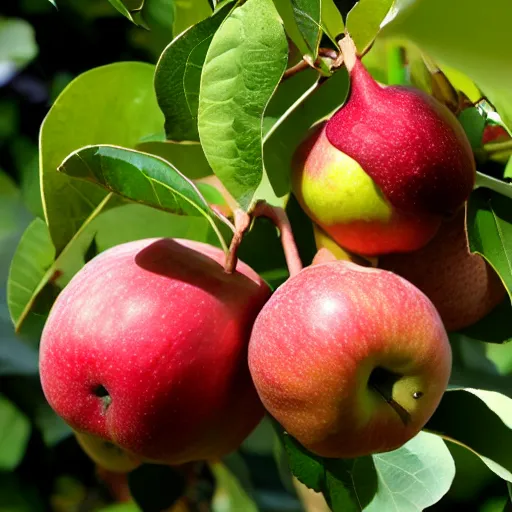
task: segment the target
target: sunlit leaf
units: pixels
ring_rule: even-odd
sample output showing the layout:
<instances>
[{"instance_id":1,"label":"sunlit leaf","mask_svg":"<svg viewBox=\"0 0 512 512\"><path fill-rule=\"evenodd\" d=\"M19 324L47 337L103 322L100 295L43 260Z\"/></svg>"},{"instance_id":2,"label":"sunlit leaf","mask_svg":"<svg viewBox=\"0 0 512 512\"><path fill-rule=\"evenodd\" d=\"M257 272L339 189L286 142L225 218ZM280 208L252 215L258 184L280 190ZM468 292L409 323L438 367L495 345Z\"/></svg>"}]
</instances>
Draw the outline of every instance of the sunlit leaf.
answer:
<instances>
[{"instance_id":1,"label":"sunlit leaf","mask_svg":"<svg viewBox=\"0 0 512 512\"><path fill-rule=\"evenodd\" d=\"M201 79L198 124L201 141L206 156L214 172L243 209L248 209L255 199L255 192L262 181L264 172L262 128L265 109L286 68L288 52L288 46L281 22L272 2L268 0L248 0L243 6L235 10L224 22L215 35L208 51Z\"/></svg>"}]
</instances>

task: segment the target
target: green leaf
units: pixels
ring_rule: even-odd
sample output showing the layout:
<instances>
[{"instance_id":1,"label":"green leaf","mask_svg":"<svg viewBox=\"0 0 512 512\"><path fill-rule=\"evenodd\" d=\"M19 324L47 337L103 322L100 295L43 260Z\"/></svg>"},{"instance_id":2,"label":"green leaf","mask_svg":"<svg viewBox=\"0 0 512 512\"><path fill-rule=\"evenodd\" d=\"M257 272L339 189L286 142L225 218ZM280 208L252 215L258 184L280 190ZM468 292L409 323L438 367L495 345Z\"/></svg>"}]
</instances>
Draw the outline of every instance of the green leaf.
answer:
<instances>
[{"instance_id":1,"label":"green leaf","mask_svg":"<svg viewBox=\"0 0 512 512\"><path fill-rule=\"evenodd\" d=\"M173 34L178 35L190 27L194 26L212 14L212 10L207 0L174 0L174 5L175 11L173 27Z\"/></svg>"},{"instance_id":2,"label":"green leaf","mask_svg":"<svg viewBox=\"0 0 512 512\"><path fill-rule=\"evenodd\" d=\"M512 483L512 451L503 448L512 444L512 399L502 394L492 391L467 388L449 390L445 394L438 408L425 428L463 446L475 453L492 471L505 480Z\"/></svg>"},{"instance_id":3,"label":"green leaf","mask_svg":"<svg viewBox=\"0 0 512 512\"><path fill-rule=\"evenodd\" d=\"M449 66L465 74L477 84L496 107L509 128L512 127L512 89L505 85L512 83L512 66L510 65L509 34L512 18L509 0L495 0L484 5L478 0L415 0L396 0L382 33L385 36L407 38L416 44L431 57L442 65ZM476 13L478 17L478 38L474 37Z\"/></svg>"},{"instance_id":4,"label":"green leaf","mask_svg":"<svg viewBox=\"0 0 512 512\"><path fill-rule=\"evenodd\" d=\"M274 0L275 6L283 22L286 33L298 50L301 56L309 53L308 45L306 43L298 27L292 3L290 0Z\"/></svg>"},{"instance_id":5,"label":"green leaf","mask_svg":"<svg viewBox=\"0 0 512 512\"><path fill-rule=\"evenodd\" d=\"M210 222L213 229L217 230L215 223L216 216L195 185L170 164L161 158L132 150L111 146L90 146L79 150L71 154L60 166L58 170L74 178L85 180L98 185L129 200L180 215L204 215ZM224 243L222 236L219 231L219 240ZM204 183L203 188L209 188Z\"/></svg>"},{"instance_id":6,"label":"green leaf","mask_svg":"<svg viewBox=\"0 0 512 512\"><path fill-rule=\"evenodd\" d=\"M321 0L292 0L293 11L298 28L309 48L310 53L314 59L316 58L321 35Z\"/></svg>"},{"instance_id":7,"label":"green leaf","mask_svg":"<svg viewBox=\"0 0 512 512\"><path fill-rule=\"evenodd\" d=\"M0 61L1 65L0 74L0 86L5 84L21 69L37 56L38 49L33 28L27 21L15 18L5 18L0 16Z\"/></svg>"},{"instance_id":8,"label":"green leaf","mask_svg":"<svg viewBox=\"0 0 512 512\"><path fill-rule=\"evenodd\" d=\"M166 160L175 167L189 179L196 179L205 177L213 174L200 144L178 144L170 142L145 142L138 145L135 149L158 156Z\"/></svg>"},{"instance_id":9,"label":"green leaf","mask_svg":"<svg viewBox=\"0 0 512 512\"><path fill-rule=\"evenodd\" d=\"M178 141L188 140L193 141L199 141L197 126L197 112L201 72L207 52L214 34L231 10L231 6L227 5L210 18L203 21L192 27L169 44L162 54L157 65L155 75L155 87L158 103L165 117L165 131L168 139Z\"/></svg>"},{"instance_id":10,"label":"green leaf","mask_svg":"<svg viewBox=\"0 0 512 512\"><path fill-rule=\"evenodd\" d=\"M216 489L212 503L212 512L233 512L237 511L252 512L258 512L258 508L254 502L241 485L237 478L224 464L219 463L215 463L210 466L216 481Z\"/></svg>"},{"instance_id":11,"label":"green leaf","mask_svg":"<svg viewBox=\"0 0 512 512\"><path fill-rule=\"evenodd\" d=\"M335 39L344 33L344 23L340 12L336 6L334 0L321 0L321 13L322 27L324 31L333 42L337 44L337 39Z\"/></svg>"},{"instance_id":12,"label":"green leaf","mask_svg":"<svg viewBox=\"0 0 512 512\"><path fill-rule=\"evenodd\" d=\"M264 176L262 131L264 111L286 68L288 52L288 46L282 24L271 0L248 0L243 6L235 10L224 22L216 33L208 51L201 79L198 122L199 134L205 154L213 170L241 207L247 210L255 200L259 199L255 193Z\"/></svg>"},{"instance_id":13,"label":"green leaf","mask_svg":"<svg viewBox=\"0 0 512 512\"><path fill-rule=\"evenodd\" d=\"M455 465L452 457L444 442L437 436L421 431L416 437L397 450L372 456L377 476L377 493L371 497L365 484L367 478L364 464L359 469L355 463L352 473L359 502L368 504L365 510L369 512L379 512L385 510L400 512L423 510L436 503L448 492L455 475Z\"/></svg>"},{"instance_id":14,"label":"green leaf","mask_svg":"<svg viewBox=\"0 0 512 512\"><path fill-rule=\"evenodd\" d=\"M473 107L463 110L458 118L465 131L471 146L474 150L482 148L482 140L485 124L485 118L482 116L477 108Z\"/></svg>"},{"instance_id":15,"label":"green leaf","mask_svg":"<svg viewBox=\"0 0 512 512\"><path fill-rule=\"evenodd\" d=\"M57 168L68 154L81 147L97 144L112 144L133 148L143 136L160 131L164 119L157 104L153 88L153 65L131 62L123 62L97 68L80 75L64 90L50 110L43 123L40 134L40 166L43 200L46 218L54 245L58 255L83 226L103 208L107 206L108 199L106 192L91 183L73 181L65 175L57 172Z\"/></svg>"},{"instance_id":16,"label":"green leaf","mask_svg":"<svg viewBox=\"0 0 512 512\"><path fill-rule=\"evenodd\" d=\"M31 428L28 419L11 402L0 394L0 470L5 471L11 471L19 464L25 452L28 442Z\"/></svg>"},{"instance_id":17,"label":"green leaf","mask_svg":"<svg viewBox=\"0 0 512 512\"><path fill-rule=\"evenodd\" d=\"M469 242L471 251L480 254L487 259L500 276L510 294L512 293L512 200L499 194L486 190L476 190L470 197L467 220Z\"/></svg>"},{"instance_id":18,"label":"green leaf","mask_svg":"<svg viewBox=\"0 0 512 512\"><path fill-rule=\"evenodd\" d=\"M278 428L286 449L292 471L300 481L317 492L322 492L334 512L357 511L362 510L374 512L388 511L405 512L422 510L439 501L449 489L455 475L455 466L449 451L443 441L438 436L422 432L399 449L393 451L355 459L347 460L321 458L308 452L289 436L281 432Z\"/></svg>"},{"instance_id":19,"label":"green leaf","mask_svg":"<svg viewBox=\"0 0 512 512\"><path fill-rule=\"evenodd\" d=\"M346 27L354 42L359 53L364 53L366 49L370 46L378 34L382 23L393 4L393 0L360 0L351 10L347 16Z\"/></svg>"},{"instance_id":20,"label":"green leaf","mask_svg":"<svg viewBox=\"0 0 512 512\"><path fill-rule=\"evenodd\" d=\"M146 28L148 28L141 15L141 12L144 6L145 0L109 0L110 4L119 12L129 20L136 25Z\"/></svg>"},{"instance_id":21,"label":"green leaf","mask_svg":"<svg viewBox=\"0 0 512 512\"><path fill-rule=\"evenodd\" d=\"M41 219L36 218L27 229L21 239L11 263L7 291L9 311L16 329L18 330L35 304L39 296L47 303L47 310L51 305L54 298L52 293L46 294L42 291L52 292L47 287L51 288L50 282L56 271L52 266L55 260L56 252L50 238L47 226Z\"/></svg>"}]
</instances>

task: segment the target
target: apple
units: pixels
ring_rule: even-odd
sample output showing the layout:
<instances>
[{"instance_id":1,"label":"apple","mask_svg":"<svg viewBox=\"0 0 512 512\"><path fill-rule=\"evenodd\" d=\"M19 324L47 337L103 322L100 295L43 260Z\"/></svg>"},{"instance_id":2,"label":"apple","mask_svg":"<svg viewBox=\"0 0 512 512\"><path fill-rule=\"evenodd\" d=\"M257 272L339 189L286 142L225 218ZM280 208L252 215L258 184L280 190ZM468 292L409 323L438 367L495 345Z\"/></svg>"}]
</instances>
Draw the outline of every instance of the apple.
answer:
<instances>
[{"instance_id":1,"label":"apple","mask_svg":"<svg viewBox=\"0 0 512 512\"><path fill-rule=\"evenodd\" d=\"M417 251L405 254L393 254L380 257L379 267L395 272L415 285L427 295L436 307L448 331L456 331L470 326L482 319L506 297L506 290L499 276L482 256L470 252L465 223L465 211L461 210L454 218L443 223L433 240Z\"/></svg>"},{"instance_id":2,"label":"apple","mask_svg":"<svg viewBox=\"0 0 512 512\"><path fill-rule=\"evenodd\" d=\"M351 458L396 449L412 438L422 429L437 407L446 388L451 370L451 350L443 324L434 306L424 294L404 279L388 271L361 266L342 260L308 267L282 285L261 310L254 324L249 346L249 367L258 393L265 407L287 432L313 453L324 457Z\"/></svg>"},{"instance_id":3,"label":"apple","mask_svg":"<svg viewBox=\"0 0 512 512\"><path fill-rule=\"evenodd\" d=\"M264 411L252 383L247 364L247 348L252 322L270 295L269 287L249 266L239 261L234 274L225 273L223 266L225 255L221 250L206 244L186 240L148 239L119 245L102 253L88 263L70 282L56 300L43 331L40 350L40 372L43 389L49 404L76 432L105 440L124 450L136 460L170 464L216 458L236 449L262 418Z\"/></svg>"},{"instance_id":4,"label":"apple","mask_svg":"<svg viewBox=\"0 0 512 512\"><path fill-rule=\"evenodd\" d=\"M451 215L463 206L474 186L476 171L471 146L462 128L450 110L429 95L413 88L398 86L383 87L372 78L357 56L350 39L347 35L342 41L344 61L351 78L351 88L347 101L329 120L315 127L297 149L292 161L292 188L299 202L308 215L342 247L354 253L369 256L417 250L431 240L444 217Z\"/></svg>"},{"instance_id":5,"label":"apple","mask_svg":"<svg viewBox=\"0 0 512 512\"><path fill-rule=\"evenodd\" d=\"M142 461L111 442L97 436L79 432L75 432L75 437L78 443L86 454L99 466L109 471L116 473L126 473L131 471L141 465Z\"/></svg>"}]
</instances>

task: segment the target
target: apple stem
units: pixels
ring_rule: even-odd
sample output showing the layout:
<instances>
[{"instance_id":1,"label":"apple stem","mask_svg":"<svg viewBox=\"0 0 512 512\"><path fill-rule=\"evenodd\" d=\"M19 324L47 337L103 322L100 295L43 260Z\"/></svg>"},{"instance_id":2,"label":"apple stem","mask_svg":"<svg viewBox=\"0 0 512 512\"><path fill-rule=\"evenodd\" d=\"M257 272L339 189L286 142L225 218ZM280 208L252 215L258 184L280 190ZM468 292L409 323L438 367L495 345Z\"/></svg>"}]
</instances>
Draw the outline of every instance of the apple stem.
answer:
<instances>
[{"instance_id":1,"label":"apple stem","mask_svg":"<svg viewBox=\"0 0 512 512\"><path fill-rule=\"evenodd\" d=\"M341 53L342 53L345 66L348 72L350 73L354 67L358 59L357 49L353 40L349 34L347 33L340 42Z\"/></svg>"},{"instance_id":2,"label":"apple stem","mask_svg":"<svg viewBox=\"0 0 512 512\"><path fill-rule=\"evenodd\" d=\"M248 213L241 209L236 209L234 212L234 221L235 229L226 258L224 269L226 273L230 274L235 271L238 261L237 252L244 235L251 223L251 217Z\"/></svg>"},{"instance_id":3,"label":"apple stem","mask_svg":"<svg viewBox=\"0 0 512 512\"><path fill-rule=\"evenodd\" d=\"M316 66L319 64L319 58L318 58L313 62L309 56L305 56L302 60L297 63L286 70L283 75L282 80L283 81L307 69L312 68L319 71ZM323 57L330 58L334 63L339 58L338 51L328 48L319 48L318 53L319 57Z\"/></svg>"},{"instance_id":4,"label":"apple stem","mask_svg":"<svg viewBox=\"0 0 512 512\"><path fill-rule=\"evenodd\" d=\"M303 266L288 217L284 209L279 207L272 206L265 201L260 201L256 203L253 214L256 218L262 216L271 220L275 225L279 231L282 245L289 273L290 277L297 275L302 270Z\"/></svg>"},{"instance_id":5,"label":"apple stem","mask_svg":"<svg viewBox=\"0 0 512 512\"><path fill-rule=\"evenodd\" d=\"M231 242L225 265L225 273L232 273L235 271L237 262L237 251L245 233L249 227L253 218L262 217L266 217L272 221L279 231L282 245L290 277L297 275L303 267L290 223L287 215L283 208L273 206L262 200L257 202L249 213L239 209L234 211L235 226L236 230Z\"/></svg>"}]
</instances>

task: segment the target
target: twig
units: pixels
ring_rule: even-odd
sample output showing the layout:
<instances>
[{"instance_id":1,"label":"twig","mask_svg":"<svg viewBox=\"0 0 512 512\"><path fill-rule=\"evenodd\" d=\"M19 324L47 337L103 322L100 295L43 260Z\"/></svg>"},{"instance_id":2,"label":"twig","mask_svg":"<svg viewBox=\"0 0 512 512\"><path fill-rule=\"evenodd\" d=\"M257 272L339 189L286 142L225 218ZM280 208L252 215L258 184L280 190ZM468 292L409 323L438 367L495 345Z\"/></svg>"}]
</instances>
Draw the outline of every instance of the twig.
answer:
<instances>
[{"instance_id":1,"label":"twig","mask_svg":"<svg viewBox=\"0 0 512 512\"><path fill-rule=\"evenodd\" d=\"M251 216L243 210L238 209L234 211L234 220L235 230L226 258L224 269L226 273L230 274L234 272L236 268L238 260L237 254L239 246L245 233L249 227L251 222Z\"/></svg>"},{"instance_id":2,"label":"twig","mask_svg":"<svg viewBox=\"0 0 512 512\"><path fill-rule=\"evenodd\" d=\"M297 275L301 271L303 267L287 214L282 208L272 206L264 201L257 202L253 211L254 218L262 216L270 219L276 226L280 233L281 241L290 277Z\"/></svg>"},{"instance_id":3,"label":"twig","mask_svg":"<svg viewBox=\"0 0 512 512\"><path fill-rule=\"evenodd\" d=\"M282 208L272 206L265 201L258 201L249 213L239 209L234 212L235 222L235 233L232 239L225 263L225 273L232 273L235 271L238 259L237 254L238 249L243 238L250 225L253 218L262 217L269 218L279 230L282 245L290 277L292 277L300 272L303 268L299 253L296 245L290 223L286 213Z\"/></svg>"},{"instance_id":4,"label":"twig","mask_svg":"<svg viewBox=\"0 0 512 512\"><path fill-rule=\"evenodd\" d=\"M293 66L286 70L282 78L282 82L300 72L310 68L317 69L316 65L319 61L318 57L313 63L311 58L304 57L302 60ZM319 57L326 57L334 61L336 61L339 57L338 51L328 48L319 48L318 53Z\"/></svg>"}]
</instances>

